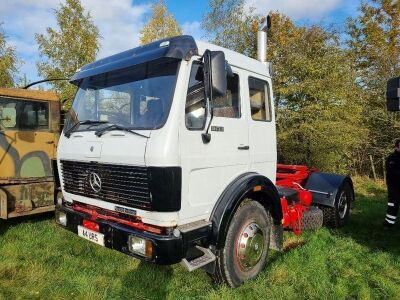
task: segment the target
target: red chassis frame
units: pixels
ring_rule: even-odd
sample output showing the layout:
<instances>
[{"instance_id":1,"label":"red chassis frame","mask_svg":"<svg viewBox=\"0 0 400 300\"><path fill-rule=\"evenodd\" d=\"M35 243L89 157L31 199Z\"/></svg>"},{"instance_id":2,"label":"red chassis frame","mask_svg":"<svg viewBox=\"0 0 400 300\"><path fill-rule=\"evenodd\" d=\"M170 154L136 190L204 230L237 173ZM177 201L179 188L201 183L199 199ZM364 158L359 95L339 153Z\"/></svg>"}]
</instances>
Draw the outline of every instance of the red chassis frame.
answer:
<instances>
[{"instance_id":1,"label":"red chassis frame","mask_svg":"<svg viewBox=\"0 0 400 300\"><path fill-rule=\"evenodd\" d=\"M304 212L308 211L312 201L312 193L304 188L306 182L310 174L319 170L300 165L291 165L277 164L276 185L279 186L289 188L295 190L299 201L289 204L288 200L284 197L281 197L281 202L283 217L282 222L283 228L289 228L297 235L301 234L302 230L302 225L301 221L303 213Z\"/></svg>"}]
</instances>

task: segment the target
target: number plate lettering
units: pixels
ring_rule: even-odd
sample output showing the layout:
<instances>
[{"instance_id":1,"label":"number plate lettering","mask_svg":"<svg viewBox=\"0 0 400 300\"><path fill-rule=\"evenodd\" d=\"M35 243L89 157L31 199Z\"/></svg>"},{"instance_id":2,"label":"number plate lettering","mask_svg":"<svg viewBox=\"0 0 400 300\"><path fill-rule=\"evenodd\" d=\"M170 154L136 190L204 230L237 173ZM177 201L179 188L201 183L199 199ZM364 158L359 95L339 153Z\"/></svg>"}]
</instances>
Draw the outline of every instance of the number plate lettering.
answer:
<instances>
[{"instance_id":1,"label":"number plate lettering","mask_svg":"<svg viewBox=\"0 0 400 300\"><path fill-rule=\"evenodd\" d=\"M78 226L78 235L83 238L93 242L102 246L104 246L104 234L90 230L82 226Z\"/></svg>"}]
</instances>

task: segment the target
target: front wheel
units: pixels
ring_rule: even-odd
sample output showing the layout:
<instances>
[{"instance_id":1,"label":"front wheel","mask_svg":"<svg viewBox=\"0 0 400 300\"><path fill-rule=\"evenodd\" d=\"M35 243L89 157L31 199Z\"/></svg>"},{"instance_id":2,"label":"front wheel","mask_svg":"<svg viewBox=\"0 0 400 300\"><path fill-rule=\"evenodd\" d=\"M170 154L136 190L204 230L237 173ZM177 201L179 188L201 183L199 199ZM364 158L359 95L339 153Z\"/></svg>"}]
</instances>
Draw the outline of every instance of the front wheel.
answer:
<instances>
[{"instance_id":1,"label":"front wheel","mask_svg":"<svg viewBox=\"0 0 400 300\"><path fill-rule=\"evenodd\" d=\"M334 207L326 207L322 208L323 212L324 224L330 227L336 228L344 226L347 221L349 217L350 209L354 196L353 190L351 184L346 180L339 188L334 203Z\"/></svg>"},{"instance_id":2,"label":"front wheel","mask_svg":"<svg viewBox=\"0 0 400 300\"><path fill-rule=\"evenodd\" d=\"M262 270L266 264L270 240L270 219L269 215L263 206L259 203L246 198L235 213L231 221L226 237L224 247L217 253L216 270L213 276L215 281L219 283L225 283L231 287L237 287L245 281L256 277Z\"/></svg>"}]
</instances>

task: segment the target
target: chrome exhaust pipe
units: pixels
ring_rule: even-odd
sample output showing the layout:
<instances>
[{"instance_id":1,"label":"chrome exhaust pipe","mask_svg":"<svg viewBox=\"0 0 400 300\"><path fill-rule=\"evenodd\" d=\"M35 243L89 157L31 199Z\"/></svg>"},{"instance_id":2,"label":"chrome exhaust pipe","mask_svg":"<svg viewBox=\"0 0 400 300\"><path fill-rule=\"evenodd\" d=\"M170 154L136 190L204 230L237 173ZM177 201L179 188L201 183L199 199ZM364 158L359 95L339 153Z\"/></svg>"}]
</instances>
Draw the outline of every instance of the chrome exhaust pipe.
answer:
<instances>
[{"instance_id":1,"label":"chrome exhaust pipe","mask_svg":"<svg viewBox=\"0 0 400 300\"><path fill-rule=\"evenodd\" d=\"M268 15L266 19L261 25L259 28L257 36L257 52L258 60L265 64L266 64L267 60L267 31L271 26L271 19L269 15Z\"/></svg>"}]
</instances>

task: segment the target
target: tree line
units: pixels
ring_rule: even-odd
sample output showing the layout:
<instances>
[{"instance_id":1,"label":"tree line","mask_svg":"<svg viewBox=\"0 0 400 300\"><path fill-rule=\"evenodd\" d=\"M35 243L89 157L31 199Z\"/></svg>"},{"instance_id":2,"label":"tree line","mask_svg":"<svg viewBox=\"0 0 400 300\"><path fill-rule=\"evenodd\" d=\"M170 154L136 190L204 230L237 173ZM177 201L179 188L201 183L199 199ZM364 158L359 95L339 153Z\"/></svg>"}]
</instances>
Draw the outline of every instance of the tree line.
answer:
<instances>
[{"instance_id":1,"label":"tree line","mask_svg":"<svg viewBox=\"0 0 400 300\"><path fill-rule=\"evenodd\" d=\"M393 148L393 140L400 137L400 114L386 111L385 92L386 82L390 77L400 76L400 0L372 0L368 2L360 2L357 17L349 18L343 26L317 24L305 26L297 24L289 17L277 11L270 12L272 25L268 33L268 61L272 61L275 106L276 104L279 162L310 165L325 171L371 175L373 168L378 176L382 176L384 157ZM35 35L41 59L37 64L38 74L44 78L59 78L71 76L79 67L95 60L99 50L101 36L90 15L78 0L66 0L55 11L58 28L47 28L46 33ZM257 14L255 9L246 6L244 0L209 0L209 5L201 24L207 40L256 59L258 26L264 21L265 15ZM182 29L167 9L163 1L153 4L152 13L141 32L140 42L144 44L162 38L182 34ZM20 63L14 48L7 44L5 32L0 27L0 86L14 86L18 84L18 67ZM66 82L58 81L51 84L53 89L64 99L66 108L70 106L76 88Z\"/></svg>"}]
</instances>

